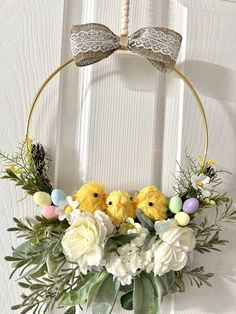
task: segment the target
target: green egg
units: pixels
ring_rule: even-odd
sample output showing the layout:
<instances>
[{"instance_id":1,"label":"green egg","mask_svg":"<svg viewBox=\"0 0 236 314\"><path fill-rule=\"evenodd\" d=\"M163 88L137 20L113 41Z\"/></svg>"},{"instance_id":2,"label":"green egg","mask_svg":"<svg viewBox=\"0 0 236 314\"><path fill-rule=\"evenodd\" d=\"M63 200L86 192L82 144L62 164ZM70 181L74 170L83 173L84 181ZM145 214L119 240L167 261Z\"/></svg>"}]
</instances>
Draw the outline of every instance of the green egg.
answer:
<instances>
[{"instance_id":1,"label":"green egg","mask_svg":"<svg viewBox=\"0 0 236 314\"><path fill-rule=\"evenodd\" d=\"M180 212L180 211L182 207L182 200L179 196L175 196L171 198L169 202L169 208L171 212L175 214L179 212Z\"/></svg>"}]
</instances>

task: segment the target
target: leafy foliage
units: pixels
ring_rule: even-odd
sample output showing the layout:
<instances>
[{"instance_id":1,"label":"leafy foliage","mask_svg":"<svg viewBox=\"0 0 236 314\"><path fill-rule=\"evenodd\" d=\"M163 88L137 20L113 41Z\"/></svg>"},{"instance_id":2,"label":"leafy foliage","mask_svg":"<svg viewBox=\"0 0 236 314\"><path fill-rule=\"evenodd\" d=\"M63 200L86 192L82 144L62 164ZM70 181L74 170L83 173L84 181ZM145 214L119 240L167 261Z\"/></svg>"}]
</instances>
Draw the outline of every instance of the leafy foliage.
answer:
<instances>
[{"instance_id":1,"label":"leafy foliage","mask_svg":"<svg viewBox=\"0 0 236 314\"><path fill-rule=\"evenodd\" d=\"M223 182L220 176L222 173L226 173L228 172L214 167L207 162L204 164L202 164L185 153L185 165L184 169L178 162L179 174L175 179L175 184L174 189L177 194L181 197L183 201L188 198L198 198L200 201L201 208L211 207L216 205L218 206L229 202L229 199L226 194L223 194L217 191L217 187ZM204 200L201 194L201 190L195 190L192 184L191 179L193 175L199 176L201 173L210 178L210 183L212 187L210 191L211 193L211 198Z\"/></svg>"},{"instance_id":2,"label":"leafy foliage","mask_svg":"<svg viewBox=\"0 0 236 314\"><path fill-rule=\"evenodd\" d=\"M204 273L204 267L200 267L190 270L189 267L185 267L183 271L181 272L186 275L187 275L192 286L195 284L199 288L204 284L208 286L209 287L211 287L211 284L209 283L209 279L215 275L212 273Z\"/></svg>"},{"instance_id":3,"label":"leafy foliage","mask_svg":"<svg viewBox=\"0 0 236 314\"><path fill-rule=\"evenodd\" d=\"M16 186L20 186L27 194L32 195L38 191L43 191L51 193L52 187L50 181L48 177L49 161L46 157L44 149L41 144L32 144L29 139L19 144L18 150L15 154L11 156L8 154L0 152L0 159L2 160L5 167L5 173L2 178L10 180L15 182Z\"/></svg>"},{"instance_id":4,"label":"leafy foliage","mask_svg":"<svg viewBox=\"0 0 236 314\"><path fill-rule=\"evenodd\" d=\"M212 251L221 251L220 246L223 246L229 242L226 240L220 239L220 235L221 231L225 228L224 224L227 223L236 221L236 210L232 206L231 201L229 204L225 204L225 206L221 209L216 206L215 208L216 212L216 216L214 222L210 223L206 216L201 223L196 223L192 222L189 226L195 231L196 241L197 241L196 245L195 250L201 253L209 253Z\"/></svg>"}]
</instances>

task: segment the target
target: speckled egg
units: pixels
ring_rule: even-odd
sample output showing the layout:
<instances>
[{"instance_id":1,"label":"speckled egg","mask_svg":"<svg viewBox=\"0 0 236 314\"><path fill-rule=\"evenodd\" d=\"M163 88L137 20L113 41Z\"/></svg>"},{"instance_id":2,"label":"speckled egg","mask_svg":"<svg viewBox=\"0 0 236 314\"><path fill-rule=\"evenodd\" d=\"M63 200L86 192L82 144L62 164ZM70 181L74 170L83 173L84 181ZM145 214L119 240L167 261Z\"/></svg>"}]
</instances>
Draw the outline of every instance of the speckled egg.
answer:
<instances>
[{"instance_id":1,"label":"speckled egg","mask_svg":"<svg viewBox=\"0 0 236 314\"><path fill-rule=\"evenodd\" d=\"M182 200L179 196L175 196L171 198L169 202L169 208L171 212L176 214L176 213L180 212L180 211L182 207Z\"/></svg>"},{"instance_id":2,"label":"speckled egg","mask_svg":"<svg viewBox=\"0 0 236 314\"><path fill-rule=\"evenodd\" d=\"M38 206L43 207L51 205L52 202L51 197L48 193L41 191L37 192L33 195L34 202L38 205Z\"/></svg>"},{"instance_id":3,"label":"speckled egg","mask_svg":"<svg viewBox=\"0 0 236 314\"><path fill-rule=\"evenodd\" d=\"M56 220L58 219L58 215L55 210L56 208L55 206L49 205L51 206L44 207L42 210L42 216L49 220Z\"/></svg>"},{"instance_id":4,"label":"speckled egg","mask_svg":"<svg viewBox=\"0 0 236 314\"><path fill-rule=\"evenodd\" d=\"M183 211L188 214L192 214L198 210L200 205L198 199L194 198L192 198L185 200L185 201L183 205Z\"/></svg>"},{"instance_id":5,"label":"speckled egg","mask_svg":"<svg viewBox=\"0 0 236 314\"><path fill-rule=\"evenodd\" d=\"M183 226L183 227L189 224L190 220L190 216L186 213L181 211L182 212L178 212L175 216L176 217L174 217L177 222L177 223L179 226Z\"/></svg>"},{"instance_id":6,"label":"speckled egg","mask_svg":"<svg viewBox=\"0 0 236 314\"><path fill-rule=\"evenodd\" d=\"M54 205L59 206L59 205L63 200L64 202L65 197L65 193L62 190L58 189L54 189L51 194L51 199Z\"/></svg>"}]
</instances>

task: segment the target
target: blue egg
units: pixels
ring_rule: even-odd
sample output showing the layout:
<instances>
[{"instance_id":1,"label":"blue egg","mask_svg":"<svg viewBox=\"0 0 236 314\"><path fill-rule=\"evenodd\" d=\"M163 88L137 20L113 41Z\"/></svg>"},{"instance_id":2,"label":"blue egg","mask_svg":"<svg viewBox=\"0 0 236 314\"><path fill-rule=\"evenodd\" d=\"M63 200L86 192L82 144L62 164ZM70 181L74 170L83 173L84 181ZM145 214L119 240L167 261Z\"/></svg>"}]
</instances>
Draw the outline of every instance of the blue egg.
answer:
<instances>
[{"instance_id":1,"label":"blue egg","mask_svg":"<svg viewBox=\"0 0 236 314\"><path fill-rule=\"evenodd\" d=\"M60 202L64 201L65 199L65 194L62 190L58 189L54 189L51 194L51 198L53 203L55 206L59 206Z\"/></svg>"}]
</instances>

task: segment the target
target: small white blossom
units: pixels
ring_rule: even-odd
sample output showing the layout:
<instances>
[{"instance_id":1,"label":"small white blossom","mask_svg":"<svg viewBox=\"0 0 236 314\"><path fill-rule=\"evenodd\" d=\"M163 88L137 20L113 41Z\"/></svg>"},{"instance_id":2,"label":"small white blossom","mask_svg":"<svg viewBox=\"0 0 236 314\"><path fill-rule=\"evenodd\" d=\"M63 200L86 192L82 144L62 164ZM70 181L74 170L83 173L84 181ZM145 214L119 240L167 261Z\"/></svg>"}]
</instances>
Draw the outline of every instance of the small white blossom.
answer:
<instances>
[{"instance_id":1,"label":"small white blossom","mask_svg":"<svg viewBox=\"0 0 236 314\"><path fill-rule=\"evenodd\" d=\"M65 200L61 202L60 203L58 207L57 207L55 211L58 215L58 219L61 221L65 219L66 219L69 221L74 210L78 208L79 204L78 201L72 200L74 199L70 196L67 196Z\"/></svg>"},{"instance_id":2,"label":"small white blossom","mask_svg":"<svg viewBox=\"0 0 236 314\"><path fill-rule=\"evenodd\" d=\"M211 191L212 187L210 183L210 178L202 173L199 176L195 175L194 174L191 178L192 185L194 189L200 191L203 197L206 198L210 196L211 195Z\"/></svg>"}]
</instances>

